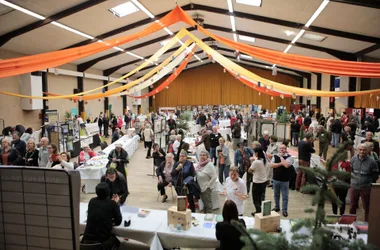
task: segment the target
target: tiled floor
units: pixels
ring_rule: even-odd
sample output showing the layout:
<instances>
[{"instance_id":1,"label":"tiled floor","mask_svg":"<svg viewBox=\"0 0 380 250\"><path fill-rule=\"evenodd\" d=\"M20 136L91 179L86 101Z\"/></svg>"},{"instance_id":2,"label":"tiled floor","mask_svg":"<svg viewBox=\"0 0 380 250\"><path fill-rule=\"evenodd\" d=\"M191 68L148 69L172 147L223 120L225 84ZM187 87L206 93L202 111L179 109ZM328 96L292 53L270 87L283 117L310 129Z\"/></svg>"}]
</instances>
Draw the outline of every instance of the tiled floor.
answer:
<instances>
[{"instance_id":1,"label":"tiled floor","mask_svg":"<svg viewBox=\"0 0 380 250\"><path fill-rule=\"evenodd\" d=\"M157 179L147 175L152 173L152 167L153 169L152 159L145 159L146 153L143 146L143 143L140 143L139 148L132 157L128 166L128 183L130 194L127 200L127 204L130 206L134 206L142 208L153 209L161 209L165 210L173 205L170 192L168 193L169 197L168 201L162 204L161 200L157 201L157 197L158 193L157 188ZM288 207L289 218L305 218L311 215L304 213L304 209L311 206L311 195L302 194L295 191L290 191L289 196L289 209ZM251 212L255 211L251 197L245 202L245 211L244 215L249 216ZM273 195L273 191L271 188L267 188L266 193L266 199L272 200L272 204L274 204ZM82 193L81 198L81 202L86 202L96 194L86 194ZM219 210L215 210L214 213L221 213L222 208L225 198L221 196L220 199L221 205ZM331 205L327 202L326 209L327 214L332 213ZM358 216L361 221L364 217L361 207L358 211ZM336 149L330 147L328 153L329 157ZM346 214L350 208L346 205ZM315 148L318 148L318 142L315 143Z\"/></svg>"}]
</instances>

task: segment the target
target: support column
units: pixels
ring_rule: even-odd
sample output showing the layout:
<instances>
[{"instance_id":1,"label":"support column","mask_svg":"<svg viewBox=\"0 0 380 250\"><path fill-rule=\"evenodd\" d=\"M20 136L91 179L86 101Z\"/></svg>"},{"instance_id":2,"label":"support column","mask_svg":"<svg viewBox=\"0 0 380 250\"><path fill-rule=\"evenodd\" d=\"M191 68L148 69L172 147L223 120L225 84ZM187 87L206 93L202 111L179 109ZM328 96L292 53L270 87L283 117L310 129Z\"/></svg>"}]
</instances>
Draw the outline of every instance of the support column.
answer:
<instances>
[{"instance_id":1,"label":"support column","mask_svg":"<svg viewBox=\"0 0 380 250\"><path fill-rule=\"evenodd\" d=\"M303 104L303 96L300 96L299 99L299 104ZM300 86L298 87L303 88L304 84L303 83L303 77L301 82L300 80Z\"/></svg>"},{"instance_id":2,"label":"support column","mask_svg":"<svg viewBox=\"0 0 380 250\"><path fill-rule=\"evenodd\" d=\"M311 90L311 74L306 78L307 80L307 89ZM309 110L311 110L311 100L308 100L307 98L306 105Z\"/></svg>"},{"instance_id":3,"label":"support column","mask_svg":"<svg viewBox=\"0 0 380 250\"><path fill-rule=\"evenodd\" d=\"M122 96L123 107L122 107L123 109L122 114L124 115L127 111L127 96L125 95ZM127 84L126 83L122 83L123 86Z\"/></svg>"},{"instance_id":4,"label":"support column","mask_svg":"<svg viewBox=\"0 0 380 250\"><path fill-rule=\"evenodd\" d=\"M47 94L44 94L48 92L48 87L47 72L42 72L42 88L43 96L47 96ZM43 108L41 112L41 125L44 125L45 121L46 110L50 109L49 108L48 104L48 100L43 100Z\"/></svg>"},{"instance_id":5,"label":"support column","mask_svg":"<svg viewBox=\"0 0 380 250\"><path fill-rule=\"evenodd\" d=\"M335 91L335 87L334 84L335 80L335 76L331 75L330 76L330 91ZM329 107L330 109L334 109L335 107L335 97L330 97L329 100Z\"/></svg>"},{"instance_id":6,"label":"support column","mask_svg":"<svg viewBox=\"0 0 380 250\"><path fill-rule=\"evenodd\" d=\"M321 90L322 88L322 74L320 73L316 73L317 77L317 90ZM321 98L319 95L316 100L316 104L317 108L321 110Z\"/></svg>"},{"instance_id":7,"label":"support column","mask_svg":"<svg viewBox=\"0 0 380 250\"><path fill-rule=\"evenodd\" d=\"M81 119L85 120L87 119L84 107L84 101L78 101L78 114L83 118ZM84 91L84 78L82 77L77 77L77 90L73 92L79 93Z\"/></svg>"},{"instance_id":8,"label":"support column","mask_svg":"<svg viewBox=\"0 0 380 250\"><path fill-rule=\"evenodd\" d=\"M356 91L356 87L357 79L356 77L349 77L349 90L350 92L354 92ZM355 98L354 96L350 96L348 99L348 108L354 108L355 102Z\"/></svg>"},{"instance_id":9,"label":"support column","mask_svg":"<svg viewBox=\"0 0 380 250\"><path fill-rule=\"evenodd\" d=\"M109 117L110 113L109 115L108 112L109 105L109 101L108 97L104 97L104 114L108 114L108 115ZM103 82L103 85L107 85L108 83L107 79L106 81L105 79ZM104 87L103 89L103 93L104 92L108 90L108 87Z\"/></svg>"}]
</instances>

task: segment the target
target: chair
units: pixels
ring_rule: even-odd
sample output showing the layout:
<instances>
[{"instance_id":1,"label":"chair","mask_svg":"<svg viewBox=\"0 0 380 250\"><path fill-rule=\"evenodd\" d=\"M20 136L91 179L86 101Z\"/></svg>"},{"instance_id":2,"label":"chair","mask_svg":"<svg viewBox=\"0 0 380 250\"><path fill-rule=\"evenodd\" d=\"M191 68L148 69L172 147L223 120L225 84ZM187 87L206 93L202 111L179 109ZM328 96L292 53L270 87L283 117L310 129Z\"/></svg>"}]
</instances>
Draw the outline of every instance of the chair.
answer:
<instances>
[{"instance_id":1,"label":"chair","mask_svg":"<svg viewBox=\"0 0 380 250\"><path fill-rule=\"evenodd\" d=\"M101 243L87 244L80 243L80 250L104 250L103 247Z\"/></svg>"},{"instance_id":2,"label":"chair","mask_svg":"<svg viewBox=\"0 0 380 250\"><path fill-rule=\"evenodd\" d=\"M175 203L175 196L173 190L173 186L169 187L171 188L172 202ZM156 201L158 201L160 196L160 192L159 190L158 195ZM166 185L165 190L167 187Z\"/></svg>"}]
</instances>

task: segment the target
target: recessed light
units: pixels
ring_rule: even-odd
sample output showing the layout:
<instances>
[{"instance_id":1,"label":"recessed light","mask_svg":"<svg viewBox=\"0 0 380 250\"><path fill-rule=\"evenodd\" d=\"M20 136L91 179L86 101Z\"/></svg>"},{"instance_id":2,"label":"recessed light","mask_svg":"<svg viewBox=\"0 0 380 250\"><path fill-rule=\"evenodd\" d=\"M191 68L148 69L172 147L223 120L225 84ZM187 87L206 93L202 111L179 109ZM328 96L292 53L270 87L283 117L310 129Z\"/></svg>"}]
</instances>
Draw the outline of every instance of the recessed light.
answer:
<instances>
[{"instance_id":1,"label":"recessed light","mask_svg":"<svg viewBox=\"0 0 380 250\"><path fill-rule=\"evenodd\" d=\"M248 55L242 54L241 53L240 57L248 59L252 59L252 57Z\"/></svg>"},{"instance_id":2,"label":"recessed light","mask_svg":"<svg viewBox=\"0 0 380 250\"><path fill-rule=\"evenodd\" d=\"M310 40L320 42L324 41L326 38L327 37L316 34L310 33L306 33L301 37L308 40Z\"/></svg>"},{"instance_id":3,"label":"recessed light","mask_svg":"<svg viewBox=\"0 0 380 250\"><path fill-rule=\"evenodd\" d=\"M119 17L123 17L134 13L139 11L139 7L138 9L132 2L128 1L129 2L126 2L110 9L108 10L111 12L116 16Z\"/></svg>"},{"instance_id":4,"label":"recessed light","mask_svg":"<svg viewBox=\"0 0 380 250\"><path fill-rule=\"evenodd\" d=\"M236 3L250 5L250 6L261 7L262 3L262 0L236 0Z\"/></svg>"},{"instance_id":5,"label":"recessed light","mask_svg":"<svg viewBox=\"0 0 380 250\"><path fill-rule=\"evenodd\" d=\"M254 43L255 42L255 38L247 36L239 35L239 40L247 41L250 42Z\"/></svg>"},{"instance_id":6,"label":"recessed light","mask_svg":"<svg viewBox=\"0 0 380 250\"><path fill-rule=\"evenodd\" d=\"M165 46L169 41L170 40L165 40L158 43L162 46Z\"/></svg>"},{"instance_id":7,"label":"recessed light","mask_svg":"<svg viewBox=\"0 0 380 250\"><path fill-rule=\"evenodd\" d=\"M285 31L286 35L289 36L293 35L296 33L292 31L287 31L289 30Z\"/></svg>"}]
</instances>

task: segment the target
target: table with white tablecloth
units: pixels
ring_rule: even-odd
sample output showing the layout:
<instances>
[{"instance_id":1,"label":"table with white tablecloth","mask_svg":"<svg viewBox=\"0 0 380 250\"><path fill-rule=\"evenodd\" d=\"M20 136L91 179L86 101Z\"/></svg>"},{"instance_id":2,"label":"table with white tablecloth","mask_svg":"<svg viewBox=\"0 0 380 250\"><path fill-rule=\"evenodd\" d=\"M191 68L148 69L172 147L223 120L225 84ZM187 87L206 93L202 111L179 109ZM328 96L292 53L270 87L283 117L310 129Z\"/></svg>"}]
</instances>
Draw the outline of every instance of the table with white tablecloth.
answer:
<instances>
[{"instance_id":1,"label":"table with white tablecloth","mask_svg":"<svg viewBox=\"0 0 380 250\"><path fill-rule=\"evenodd\" d=\"M144 243L150 246L150 250L162 250L163 248L173 248L177 247L186 248L217 248L220 244L215 235L216 215L212 221L205 221L205 214L192 213L192 217L197 221L197 226L192 225L188 230L176 230L177 225L168 225L167 220L167 210L161 210L145 209L150 211L149 215L144 218L138 217L137 213L141 209L130 207L123 205L121 209L123 220L131 220L131 225L128 227L124 227L123 222L121 226L114 227L113 232L116 236L127 237ZM88 203L80 203L80 229L82 233L84 231L87 217L87 213ZM288 241L291 241L292 236L291 229L291 220L281 220L280 225L284 234ZM247 229L255 227L255 218L245 216L240 218L244 219ZM367 234L358 234L358 238L362 240L367 243ZM304 233L308 233L306 228L305 230L301 229Z\"/></svg>"},{"instance_id":2,"label":"table with white tablecloth","mask_svg":"<svg viewBox=\"0 0 380 250\"><path fill-rule=\"evenodd\" d=\"M225 119L227 120L219 120L219 127L230 127L230 119Z\"/></svg>"},{"instance_id":3,"label":"table with white tablecloth","mask_svg":"<svg viewBox=\"0 0 380 250\"><path fill-rule=\"evenodd\" d=\"M158 239L156 232L162 224L164 220L163 218L167 218L167 211L163 210L149 210L150 214L146 218L138 217L139 208L129 207L125 206L120 207L123 219L121 225L113 228L113 232L116 236L125 237L135 240L139 241L148 245L151 250L161 250L163 249ZM80 203L80 232L83 233L85 229L87 217L88 203ZM124 227L124 220L131 220L131 223L129 227Z\"/></svg>"},{"instance_id":4,"label":"table with white tablecloth","mask_svg":"<svg viewBox=\"0 0 380 250\"><path fill-rule=\"evenodd\" d=\"M115 146L116 143L120 143L123 145L123 149L127 151L129 159L134 153L138 149L139 136L135 136L131 138L126 135L121 138L106 148L102 151L101 155L96 156L89 160L85 165L75 169L80 172L82 180L85 186L85 193L95 193L95 188L106 171L106 166L108 162L108 155Z\"/></svg>"}]
</instances>

